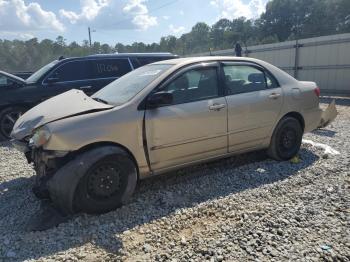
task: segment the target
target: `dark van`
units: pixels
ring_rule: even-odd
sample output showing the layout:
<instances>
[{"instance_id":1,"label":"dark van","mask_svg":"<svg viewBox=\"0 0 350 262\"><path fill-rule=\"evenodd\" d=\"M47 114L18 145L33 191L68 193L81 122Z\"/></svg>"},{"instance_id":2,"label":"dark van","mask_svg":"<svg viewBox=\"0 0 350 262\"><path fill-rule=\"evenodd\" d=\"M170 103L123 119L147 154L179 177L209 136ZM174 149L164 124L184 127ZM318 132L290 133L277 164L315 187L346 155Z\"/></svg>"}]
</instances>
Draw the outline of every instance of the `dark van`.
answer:
<instances>
[{"instance_id":1,"label":"dark van","mask_svg":"<svg viewBox=\"0 0 350 262\"><path fill-rule=\"evenodd\" d=\"M111 82L123 75L135 69L144 65L162 60L177 58L178 56L168 53L124 53L120 54L89 55L91 56L75 58L61 58L46 65L34 73L25 80L19 77L0 71L0 140L8 139L12 130L14 124L20 115L32 107L49 98L72 89L78 89L83 90L86 94L91 95Z\"/></svg>"}]
</instances>

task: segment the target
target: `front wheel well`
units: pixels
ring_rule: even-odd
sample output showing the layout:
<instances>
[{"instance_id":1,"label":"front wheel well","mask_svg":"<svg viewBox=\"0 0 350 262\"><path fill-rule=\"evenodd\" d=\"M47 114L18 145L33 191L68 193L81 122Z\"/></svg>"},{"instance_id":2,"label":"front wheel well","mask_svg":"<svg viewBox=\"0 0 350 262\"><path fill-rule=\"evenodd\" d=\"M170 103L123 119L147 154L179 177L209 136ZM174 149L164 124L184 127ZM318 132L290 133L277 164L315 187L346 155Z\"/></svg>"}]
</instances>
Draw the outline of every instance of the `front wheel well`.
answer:
<instances>
[{"instance_id":1,"label":"front wheel well","mask_svg":"<svg viewBox=\"0 0 350 262\"><path fill-rule=\"evenodd\" d=\"M79 155L85 152L99 147L108 146L112 146L120 148L127 153L127 154L132 160L137 170L137 174L139 178L139 168L136 159L129 149L122 145L114 142L109 142L105 141L107 142L97 142L83 146L83 147L71 153L75 154L73 155L75 156Z\"/></svg>"},{"instance_id":2,"label":"front wheel well","mask_svg":"<svg viewBox=\"0 0 350 262\"><path fill-rule=\"evenodd\" d=\"M290 112L286 114L280 119L282 119L286 117L292 117L298 120L301 126L303 131L305 130L305 122L303 117L300 113L296 112Z\"/></svg>"}]
</instances>

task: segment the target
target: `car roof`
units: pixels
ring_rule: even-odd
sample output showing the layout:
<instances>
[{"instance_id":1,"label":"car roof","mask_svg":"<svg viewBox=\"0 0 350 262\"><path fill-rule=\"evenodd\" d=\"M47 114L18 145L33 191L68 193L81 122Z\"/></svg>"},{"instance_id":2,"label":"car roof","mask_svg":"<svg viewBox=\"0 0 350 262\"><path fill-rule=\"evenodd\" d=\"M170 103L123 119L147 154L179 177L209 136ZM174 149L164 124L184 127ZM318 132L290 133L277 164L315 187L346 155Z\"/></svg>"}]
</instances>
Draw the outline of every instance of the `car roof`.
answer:
<instances>
[{"instance_id":1,"label":"car roof","mask_svg":"<svg viewBox=\"0 0 350 262\"><path fill-rule=\"evenodd\" d=\"M112 54L97 54L80 57L75 57L59 58L58 61L60 62L64 62L78 60L85 60L97 58L120 58L139 57L150 57L169 58L177 58L180 56L170 53L116 53Z\"/></svg>"},{"instance_id":2,"label":"car roof","mask_svg":"<svg viewBox=\"0 0 350 262\"><path fill-rule=\"evenodd\" d=\"M105 54L100 54L90 55L86 57L178 57L178 56L171 53L166 53L166 52L164 53L123 53Z\"/></svg>"},{"instance_id":3,"label":"car roof","mask_svg":"<svg viewBox=\"0 0 350 262\"><path fill-rule=\"evenodd\" d=\"M153 63L154 64L166 64L173 65L173 70L175 70L188 65L196 63L216 61L237 62L248 62L253 63L259 65L263 67L273 74L281 84L286 84L295 83L297 80L285 72L273 65L261 60L253 58L245 57L223 56L205 56L201 57L192 57L180 58L168 60L164 60Z\"/></svg>"},{"instance_id":4,"label":"car roof","mask_svg":"<svg viewBox=\"0 0 350 262\"><path fill-rule=\"evenodd\" d=\"M257 59L246 57L223 56L222 56L204 56L200 57L190 57L180 58L168 60L164 60L153 63L156 64L173 64L175 65L196 63L201 62L216 61L220 61L247 62L251 62L261 64L262 61Z\"/></svg>"}]
</instances>

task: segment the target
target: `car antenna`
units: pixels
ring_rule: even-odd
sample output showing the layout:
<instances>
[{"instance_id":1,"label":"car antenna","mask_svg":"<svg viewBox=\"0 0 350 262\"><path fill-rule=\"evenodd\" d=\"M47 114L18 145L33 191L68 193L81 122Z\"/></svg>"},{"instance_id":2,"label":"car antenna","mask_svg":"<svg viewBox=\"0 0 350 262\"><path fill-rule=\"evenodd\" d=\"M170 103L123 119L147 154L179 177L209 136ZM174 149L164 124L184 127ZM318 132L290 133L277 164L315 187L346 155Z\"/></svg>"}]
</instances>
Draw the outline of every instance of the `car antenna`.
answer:
<instances>
[{"instance_id":1,"label":"car antenna","mask_svg":"<svg viewBox=\"0 0 350 262\"><path fill-rule=\"evenodd\" d=\"M59 61L64 59L64 56L62 54L58 59Z\"/></svg>"}]
</instances>

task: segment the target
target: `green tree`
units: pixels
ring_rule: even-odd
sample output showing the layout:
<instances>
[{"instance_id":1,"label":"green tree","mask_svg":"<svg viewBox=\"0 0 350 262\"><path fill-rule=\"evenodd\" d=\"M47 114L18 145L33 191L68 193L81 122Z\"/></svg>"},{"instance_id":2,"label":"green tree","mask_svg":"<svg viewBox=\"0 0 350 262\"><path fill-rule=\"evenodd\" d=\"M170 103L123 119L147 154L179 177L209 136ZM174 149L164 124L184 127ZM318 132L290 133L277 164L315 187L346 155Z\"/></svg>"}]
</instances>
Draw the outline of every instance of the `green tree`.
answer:
<instances>
[{"instance_id":1,"label":"green tree","mask_svg":"<svg viewBox=\"0 0 350 262\"><path fill-rule=\"evenodd\" d=\"M80 44L76 42L68 43L63 36L58 36L54 41L47 39L40 41L36 38L25 41L17 40L0 40L0 70L11 71L33 71L37 69L62 55L66 57L77 56L83 56L96 53L111 53L116 51L120 53L129 52L171 52L181 55L188 55L203 52L207 52L209 48L220 49L232 48L235 43L239 42L244 45L250 45L270 43L294 39L350 32L350 0L271 0L267 3L265 12L257 19L251 20L241 17L232 20L221 19L210 27L205 23L201 22L194 25L191 31L177 37L171 35L162 37L158 43L145 44L141 42L125 45L119 42L113 47L96 41L91 48L87 39Z\"/></svg>"}]
</instances>

